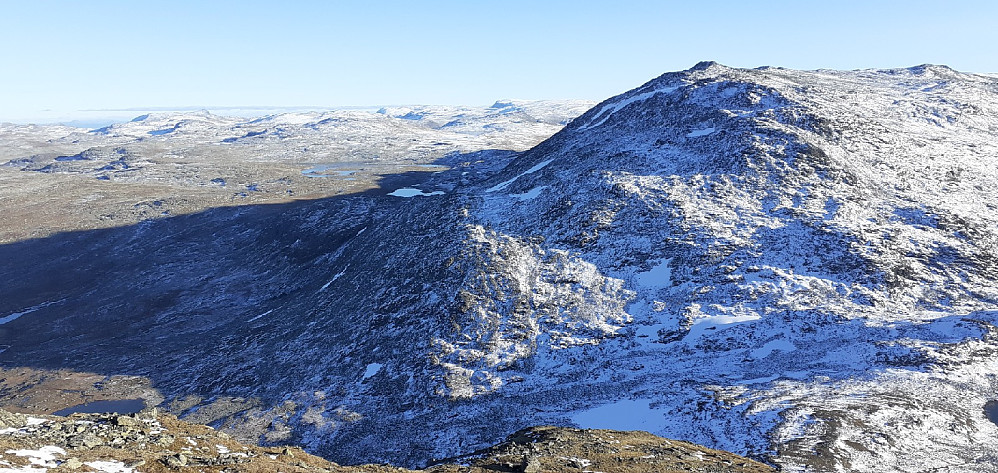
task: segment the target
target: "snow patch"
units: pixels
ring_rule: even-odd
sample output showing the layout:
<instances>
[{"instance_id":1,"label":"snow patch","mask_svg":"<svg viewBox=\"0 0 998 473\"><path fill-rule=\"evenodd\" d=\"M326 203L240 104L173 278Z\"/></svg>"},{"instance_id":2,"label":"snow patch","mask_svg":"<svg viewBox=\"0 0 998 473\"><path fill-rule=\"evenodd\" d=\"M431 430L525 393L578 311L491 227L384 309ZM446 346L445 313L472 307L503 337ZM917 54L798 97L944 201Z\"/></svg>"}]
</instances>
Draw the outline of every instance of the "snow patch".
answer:
<instances>
[{"instance_id":1,"label":"snow patch","mask_svg":"<svg viewBox=\"0 0 998 473\"><path fill-rule=\"evenodd\" d=\"M341 271L333 276L332 279L322 286L318 292L322 292L326 290L330 285L342 276L343 276L350 265L348 263Z\"/></svg>"},{"instance_id":2,"label":"snow patch","mask_svg":"<svg viewBox=\"0 0 998 473\"><path fill-rule=\"evenodd\" d=\"M419 196L427 196L442 195L445 193L442 191L435 191L428 193L426 193L421 190L417 188L400 188L388 194L389 195L398 197L409 198Z\"/></svg>"},{"instance_id":3,"label":"snow patch","mask_svg":"<svg viewBox=\"0 0 998 473\"><path fill-rule=\"evenodd\" d=\"M51 301L36 305L23 310L19 312L13 313L3 317L0 317L0 325L8 323L13 321L19 318L24 315L28 314L50 305L56 304L63 301L65 299L57 301Z\"/></svg>"},{"instance_id":4,"label":"snow patch","mask_svg":"<svg viewBox=\"0 0 998 473\"><path fill-rule=\"evenodd\" d=\"M777 339L769 342L757 349L753 350L751 356L756 359L761 359L769 356L772 352L777 351L788 352L797 350L797 348L791 341L784 339Z\"/></svg>"},{"instance_id":5,"label":"snow patch","mask_svg":"<svg viewBox=\"0 0 998 473\"><path fill-rule=\"evenodd\" d=\"M638 286L651 289L656 288L663 288L671 286L672 282L671 278L672 272L670 266L672 258L658 260L657 264L647 271L637 273L635 279Z\"/></svg>"},{"instance_id":6,"label":"snow patch","mask_svg":"<svg viewBox=\"0 0 998 473\"><path fill-rule=\"evenodd\" d=\"M136 470L126 467L124 463L117 461L94 461L83 463L97 471L105 473L132 473Z\"/></svg>"},{"instance_id":7,"label":"snow patch","mask_svg":"<svg viewBox=\"0 0 998 473\"><path fill-rule=\"evenodd\" d=\"M383 365L379 363L371 363L367 365L363 378L361 378L365 380L377 374L383 367Z\"/></svg>"},{"instance_id":8,"label":"snow patch","mask_svg":"<svg viewBox=\"0 0 998 473\"><path fill-rule=\"evenodd\" d=\"M48 468L35 468L27 466L17 468L0 468L0 473L44 473L49 471Z\"/></svg>"},{"instance_id":9,"label":"snow patch","mask_svg":"<svg viewBox=\"0 0 998 473\"><path fill-rule=\"evenodd\" d=\"M670 93L678 89L678 85L673 87L665 87L636 95L613 104L609 104L605 106L594 116L594 120L598 118L603 117L597 122L588 124L578 128L578 131L582 131L599 126L606 122L614 113L633 103L640 102L648 99L659 93Z\"/></svg>"},{"instance_id":10,"label":"snow patch","mask_svg":"<svg viewBox=\"0 0 998 473\"><path fill-rule=\"evenodd\" d=\"M489 193L497 191L504 189L509 185L521 177L525 175L534 173L544 168L552 162L553 162L553 159L549 159L537 164L520 174L509 180L503 182L484 191Z\"/></svg>"},{"instance_id":11,"label":"snow patch","mask_svg":"<svg viewBox=\"0 0 998 473\"><path fill-rule=\"evenodd\" d=\"M57 466L56 461L56 455L64 455L67 453L64 449L54 446L44 446L37 450L19 449L21 450L6 450L6 453L21 457L28 457L30 464L49 468L53 468Z\"/></svg>"},{"instance_id":12,"label":"snow patch","mask_svg":"<svg viewBox=\"0 0 998 473\"><path fill-rule=\"evenodd\" d=\"M520 194L511 194L510 197L516 198L521 201L532 200L539 196L548 186L539 186L541 187L536 187L524 193Z\"/></svg>"},{"instance_id":13,"label":"snow patch","mask_svg":"<svg viewBox=\"0 0 998 473\"><path fill-rule=\"evenodd\" d=\"M692 138L704 136L711 134L715 132L715 128L711 127L708 128L700 129L692 131L685 136L688 138Z\"/></svg>"},{"instance_id":14,"label":"snow patch","mask_svg":"<svg viewBox=\"0 0 998 473\"><path fill-rule=\"evenodd\" d=\"M248 322L252 322L261 318L273 312L273 308L248 320L246 321Z\"/></svg>"},{"instance_id":15,"label":"snow patch","mask_svg":"<svg viewBox=\"0 0 998 473\"><path fill-rule=\"evenodd\" d=\"M706 330L715 328L721 326L755 321L761 318L758 314L742 314L740 315L719 315L711 316L695 319L692 326L684 339L686 341L696 341Z\"/></svg>"}]
</instances>

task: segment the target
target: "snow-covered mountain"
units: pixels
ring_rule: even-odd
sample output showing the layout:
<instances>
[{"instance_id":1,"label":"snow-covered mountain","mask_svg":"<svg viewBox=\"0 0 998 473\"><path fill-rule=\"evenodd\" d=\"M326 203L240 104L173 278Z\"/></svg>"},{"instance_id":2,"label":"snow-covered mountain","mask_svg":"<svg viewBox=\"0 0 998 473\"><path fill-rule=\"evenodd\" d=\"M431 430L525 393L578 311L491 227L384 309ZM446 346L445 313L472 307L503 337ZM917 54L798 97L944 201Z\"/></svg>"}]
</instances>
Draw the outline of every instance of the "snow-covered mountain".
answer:
<instances>
[{"instance_id":1,"label":"snow-covered mountain","mask_svg":"<svg viewBox=\"0 0 998 473\"><path fill-rule=\"evenodd\" d=\"M964 471L993 470L995 425L985 415L984 405L995 396L994 328L998 290L998 203L995 192L998 176L998 81L933 65L887 71L803 72L769 68L741 71L706 62L685 72L668 74L595 107L555 137L518 158L505 173L490 180L473 207L479 222L492 228L496 238L533 238L539 251L556 248L594 265L602 275L631 291L625 316L609 320L623 336L590 348L597 361L581 369L533 355L548 370L539 379L577 379L593 372L628 395L604 399L622 411L641 408L649 430L746 453L769 456L789 470L806 466L821 471L919 471L950 466ZM467 353L495 354L494 338L517 338L492 328L487 341L452 339ZM492 373L501 366L484 356L457 366ZM570 415L577 421L613 413L605 407ZM509 319L502 311L483 311L485 320Z\"/></svg>"},{"instance_id":2,"label":"snow-covered mountain","mask_svg":"<svg viewBox=\"0 0 998 473\"><path fill-rule=\"evenodd\" d=\"M998 79L934 66L849 72L737 69L704 62L689 70L668 74L595 106L548 140L520 154L489 151L447 155L434 163L449 168L399 190L347 195L277 205L224 208L127 227L12 243L1 247L6 282L3 311L22 314L6 324L2 364L147 376L177 414L267 442L292 441L342 463L389 461L413 466L487 446L522 427L541 424L644 430L762 459L791 471L996 471L998 426L990 419L998 386L998 169ZM475 128L475 116L446 122L415 108L382 111L381 118ZM284 136L264 121L236 141L293 140L305 125Z\"/></svg>"}]
</instances>

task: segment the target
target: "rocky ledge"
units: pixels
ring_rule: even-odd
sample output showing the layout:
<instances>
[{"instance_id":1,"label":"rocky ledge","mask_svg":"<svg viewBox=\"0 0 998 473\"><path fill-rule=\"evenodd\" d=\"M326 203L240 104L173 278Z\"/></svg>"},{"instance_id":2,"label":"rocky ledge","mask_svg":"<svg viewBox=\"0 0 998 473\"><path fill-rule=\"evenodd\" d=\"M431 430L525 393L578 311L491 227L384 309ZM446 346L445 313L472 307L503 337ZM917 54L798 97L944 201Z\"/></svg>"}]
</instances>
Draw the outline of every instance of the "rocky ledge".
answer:
<instances>
[{"instance_id":1,"label":"rocky ledge","mask_svg":"<svg viewBox=\"0 0 998 473\"><path fill-rule=\"evenodd\" d=\"M341 466L293 447L263 447L244 444L210 427L179 420L174 416L149 409L137 414L74 414L68 417L17 414L0 409L0 473L37 473L51 470L113 473L198 471L203 472L407 472L412 471L384 465ZM498 445L432 466L422 471L435 473L482 472L742 472L751 473L776 471L771 467L730 453L709 449L685 442L664 439L645 432L627 432L549 427L532 427L515 433Z\"/></svg>"}]
</instances>

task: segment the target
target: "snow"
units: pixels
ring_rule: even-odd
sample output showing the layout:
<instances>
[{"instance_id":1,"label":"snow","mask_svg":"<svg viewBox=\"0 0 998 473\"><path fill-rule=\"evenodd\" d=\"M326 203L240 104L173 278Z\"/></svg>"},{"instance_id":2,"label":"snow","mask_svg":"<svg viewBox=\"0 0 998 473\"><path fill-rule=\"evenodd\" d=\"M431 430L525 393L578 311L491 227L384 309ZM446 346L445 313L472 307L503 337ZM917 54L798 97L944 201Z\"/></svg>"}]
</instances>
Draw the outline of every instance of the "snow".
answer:
<instances>
[{"instance_id":1,"label":"snow","mask_svg":"<svg viewBox=\"0 0 998 473\"><path fill-rule=\"evenodd\" d=\"M30 417L27 417L26 422L27 426L34 426L41 425L45 423L49 422L49 420L40 418L32 417L28 416Z\"/></svg>"},{"instance_id":2,"label":"snow","mask_svg":"<svg viewBox=\"0 0 998 473\"><path fill-rule=\"evenodd\" d=\"M93 461L83 463L97 471L105 473L134 473L134 469L126 467L125 464L119 461Z\"/></svg>"},{"instance_id":3,"label":"snow","mask_svg":"<svg viewBox=\"0 0 998 473\"><path fill-rule=\"evenodd\" d=\"M595 123L590 123L579 128L578 131L582 131L591 128L598 127L607 121L612 115L625 107L634 103L644 101L652 97L657 94L662 93L667 94L679 89L679 85L672 87L666 87L638 94L633 96L605 106L598 112L594 116L593 120L600 119Z\"/></svg>"},{"instance_id":4,"label":"snow","mask_svg":"<svg viewBox=\"0 0 998 473\"><path fill-rule=\"evenodd\" d=\"M47 302L30 307L19 312L16 312L0 318L0 325L2 325L13 321L25 315L36 311L42 308L55 304L62 302L62 300L57 301L53 301Z\"/></svg>"},{"instance_id":5,"label":"snow","mask_svg":"<svg viewBox=\"0 0 998 473\"><path fill-rule=\"evenodd\" d=\"M421 190L417 188L407 188L398 189L388 194L389 195L398 197L409 198L419 196L427 196L442 195L445 193L442 191L435 191L426 193Z\"/></svg>"},{"instance_id":6,"label":"snow","mask_svg":"<svg viewBox=\"0 0 998 473\"><path fill-rule=\"evenodd\" d=\"M340 272L336 274L326 283L320 288L318 292L322 292L326 290L330 285L344 275L350 265L348 263Z\"/></svg>"},{"instance_id":7,"label":"snow","mask_svg":"<svg viewBox=\"0 0 998 473\"><path fill-rule=\"evenodd\" d=\"M715 128L711 127L707 127L709 128L700 129L692 131L686 134L686 137L689 138L699 137L709 135L715 132Z\"/></svg>"},{"instance_id":8,"label":"snow","mask_svg":"<svg viewBox=\"0 0 998 473\"><path fill-rule=\"evenodd\" d=\"M16 468L0 468L0 473L44 473L49 471L48 468L36 468L28 466Z\"/></svg>"},{"instance_id":9,"label":"snow","mask_svg":"<svg viewBox=\"0 0 998 473\"><path fill-rule=\"evenodd\" d=\"M541 170L551 163L554 159L550 159L541 162L533 166L527 170L508 180L489 188L485 192L490 193L504 189L521 177L525 176L525 175L534 173Z\"/></svg>"},{"instance_id":10,"label":"snow","mask_svg":"<svg viewBox=\"0 0 998 473\"><path fill-rule=\"evenodd\" d=\"M532 200L538 197L548 186L540 186L532 189L524 193L520 194L510 194L510 196L522 201L528 200Z\"/></svg>"},{"instance_id":11,"label":"snow","mask_svg":"<svg viewBox=\"0 0 998 473\"><path fill-rule=\"evenodd\" d=\"M592 465L592 461L587 459L576 457L559 457L565 460L576 464L579 468L584 468Z\"/></svg>"},{"instance_id":12,"label":"snow","mask_svg":"<svg viewBox=\"0 0 998 473\"><path fill-rule=\"evenodd\" d=\"M788 352L797 350L797 347L793 343L788 340L780 338L780 339L772 340L761 347L752 351L750 355L754 358L765 358L775 351L779 351Z\"/></svg>"},{"instance_id":13,"label":"snow","mask_svg":"<svg viewBox=\"0 0 998 473\"><path fill-rule=\"evenodd\" d=\"M673 258L658 260L650 270L636 273L636 283L640 286L646 288L663 288L671 286L672 282L672 272L670 266Z\"/></svg>"},{"instance_id":14,"label":"snow","mask_svg":"<svg viewBox=\"0 0 998 473\"><path fill-rule=\"evenodd\" d=\"M531 174L541 170L550 164L554 159L550 159L541 162L533 166L527 170L523 173L521 175Z\"/></svg>"},{"instance_id":15,"label":"snow","mask_svg":"<svg viewBox=\"0 0 998 473\"><path fill-rule=\"evenodd\" d=\"M366 366L365 372L362 379L366 380L371 377L378 373L383 367L383 365L379 363L371 363Z\"/></svg>"},{"instance_id":16,"label":"snow","mask_svg":"<svg viewBox=\"0 0 998 473\"><path fill-rule=\"evenodd\" d=\"M487 189L486 192L493 192L498 191L504 189L517 180L522 174L510 179L502 182L498 184Z\"/></svg>"},{"instance_id":17,"label":"snow","mask_svg":"<svg viewBox=\"0 0 998 473\"><path fill-rule=\"evenodd\" d=\"M664 430L668 424L664 418L664 412L651 407L651 400L645 399L638 399L634 400L623 400L575 413L571 418L572 422L581 428L621 430L625 431L640 430L652 432L658 432Z\"/></svg>"},{"instance_id":18,"label":"snow","mask_svg":"<svg viewBox=\"0 0 998 473\"><path fill-rule=\"evenodd\" d=\"M22 449L14 450L6 450L6 453L22 457L28 457L31 464L39 466L52 468L57 466L56 459L56 455L65 455L66 451L60 447L52 446L44 446L37 450Z\"/></svg>"},{"instance_id":19,"label":"snow","mask_svg":"<svg viewBox=\"0 0 998 473\"><path fill-rule=\"evenodd\" d=\"M635 329L635 336L639 338L649 338L653 339L657 338L659 331L668 327L663 324L653 324L651 325L638 325Z\"/></svg>"},{"instance_id":20,"label":"snow","mask_svg":"<svg viewBox=\"0 0 998 473\"><path fill-rule=\"evenodd\" d=\"M729 315L725 314L698 318L693 321L693 324L686 336L684 337L684 341L693 342L702 336L706 331L730 325L757 321L761 319L761 316L754 314L749 314Z\"/></svg>"},{"instance_id":21,"label":"snow","mask_svg":"<svg viewBox=\"0 0 998 473\"><path fill-rule=\"evenodd\" d=\"M737 384L745 385L752 384L764 384L778 379L782 376L778 375L769 376L739 380L738 379Z\"/></svg>"},{"instance_id":22,"label":"snow","mask_svg":"<svg viewBox=\"0 0 998 473\"><path fill-rule=\"evenodd\" d=\"M229 448L225 446L220 444L216 444L216 449L219 454L226 454L230 452Z\"/></svg>"},{"instance_id":23,"label":"snow","mask_svg":"<svg viewBox=\"0 0 998 473\"><path fill-rule=\"evenodd\" d=\"M261 318L273 312L273 308L252 318L246 321L248 322L252 322Z\"/></svg>"}]
</instances>

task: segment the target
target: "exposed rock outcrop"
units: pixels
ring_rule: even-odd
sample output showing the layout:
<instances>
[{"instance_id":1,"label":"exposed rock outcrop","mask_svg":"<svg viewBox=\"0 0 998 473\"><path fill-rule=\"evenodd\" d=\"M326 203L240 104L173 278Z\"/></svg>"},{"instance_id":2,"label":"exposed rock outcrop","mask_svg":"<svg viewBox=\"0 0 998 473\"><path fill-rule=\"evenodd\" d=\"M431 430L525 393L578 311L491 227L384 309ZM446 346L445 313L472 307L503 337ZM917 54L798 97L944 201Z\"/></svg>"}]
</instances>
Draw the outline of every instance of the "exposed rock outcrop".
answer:
<instances>
[{"instance_id":1,"label":"exposed rock outcrop","mask_svg":"<svg viewBox=\"0 0 998 473\"><path fill-rule=\"evenodd\" d=\"M258 447L237 442L228 435L205 426L182 421L171 415L161 414L154 409L131 415L107 414L76 414L66 417L20 415L0 409L0 471L22 472L67 471L121 473L144 472L210 472L383 473L412 471L384 465L341 466L292 447ZM516 432L504 442L489 449L459 458L460 464L442 463L423 470L428 473L543 472L603 471L625 473L667 472L760 473L775 471L770 467L735 455L682 442L666 440L646 433L537 427Z\"/></svg>"}]
</instances>

